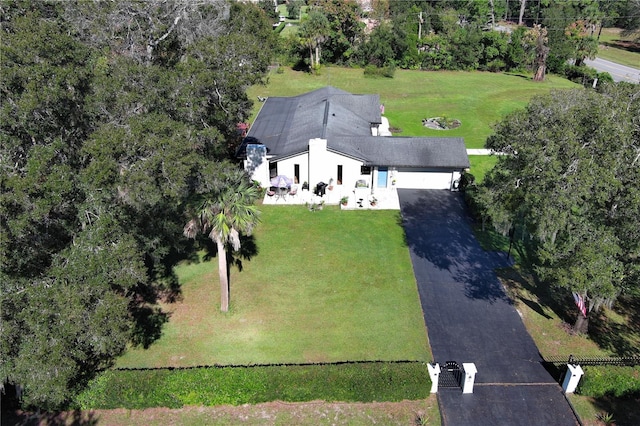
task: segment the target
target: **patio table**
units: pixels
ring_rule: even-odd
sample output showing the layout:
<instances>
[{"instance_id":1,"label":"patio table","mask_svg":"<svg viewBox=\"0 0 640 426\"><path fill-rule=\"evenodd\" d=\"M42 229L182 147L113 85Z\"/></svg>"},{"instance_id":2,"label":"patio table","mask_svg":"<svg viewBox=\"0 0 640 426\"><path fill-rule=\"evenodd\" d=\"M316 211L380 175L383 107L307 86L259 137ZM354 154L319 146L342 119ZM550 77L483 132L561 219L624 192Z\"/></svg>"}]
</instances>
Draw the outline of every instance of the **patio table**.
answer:
<instances>
[{"instance_id":1,"label":"patio table","mask_svg":"<svg viewBox=\"0 0 640 426\"><path fill-rule=\"evenodd\" d=\"M276 189L276 201L281 198L286 201L286 196L288 193L289 189L285 187L280 187Z\"/></svg>"}]
</instances>

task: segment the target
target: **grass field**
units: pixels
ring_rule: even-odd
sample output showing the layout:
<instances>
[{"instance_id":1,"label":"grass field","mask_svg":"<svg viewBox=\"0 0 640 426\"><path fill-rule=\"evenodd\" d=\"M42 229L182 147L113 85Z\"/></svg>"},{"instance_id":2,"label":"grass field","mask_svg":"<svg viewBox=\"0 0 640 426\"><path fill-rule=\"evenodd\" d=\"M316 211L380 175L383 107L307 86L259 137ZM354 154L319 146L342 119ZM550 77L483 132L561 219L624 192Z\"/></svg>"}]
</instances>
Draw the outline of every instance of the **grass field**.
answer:
<instances>
[{"instance_id":1,"label":"grass field","mask_svg":"<svg viewBox=\"0 0 640 426\"><path fill-rule=\"evenodd\" d=\"M395 135L412 136L451 136L464 137L467 148L483 148L486 139L491 133L493 124L498 122L513 110L524 107L533 96L547 93L553 89L575 88L580 86L563 78L551 75L542 83L533 82L529 76L478 72L435 72L396 70L394 79L380 78L364 78L362 69L323 67L319 76L282 67L279 72L272 71L267 85L251 87L248 91L250 99L256 100L258 96L294 96L330 85L352 93L379 94L391 126L402 130ZM446 131L432 130L422 126L422 119L437 116L460 119L462 124L459 128ZM255 118L262 104L256 101L251 121Z\"/></svg>"},{"instance_id":2,"label":"grass field","mask_svg":"<svg viewBox=\"0 0 640 426\"><path fill-rule=\"evenodd\" d=\"M469 155L470 166L470 172L475 178L477 183L481 183L488 172L494 167L498 160L497 156L489 155L491 156L483 155Z\"/></svg>"},{"instance_id":3,"label":"grass field","mask_svg":"<svg viewBox=\"0 0 640 426\"><path fill-rule=\"evenodd\" d=\"M567 357L571 354L586 357L628 356L637 355L640 347L640 323L638 323L637 307L640 302L637 298L628 297L615 304L613 309L604 308L601 313L590 320L590 335L579 335L572 332L571 327L577 313L570 299L562 304L550 297L548 289L536 283L533 277L516 269L500 270L499 275L531 335L543 357ZM640 400L632 397L624 399L609 397L597 398L587 397L576 394L569 397L585 426L599 426L597 415L604 413L612 413L620 425L636 425L640 417Z\"/></svg>"},{"instance_id":4,"label":"grass field","mask_svg":"<svg viewBox=\"0 0 640 426\"><path fill-rule=\"evenodd\" d=\"M217 279L217 260L179 266L176 271L182 285L183 301L162 306L171 315L161 338L148 349L130 349L117 363L117 367L142 367L327 362L365 360L431 360L417 288L397 211L342 211L334 205L317 212L310 212L303 206L262 206L262 222L254 235L258 253L250 260L244 260L242 273L234 266L231 275L231 310L227 315L219 312L219 285Z\"/></svg>"},{"instance_id":5,"label":"grass field","mask_svg":"<svg viewBox=\"0 0 640 426\"><path fill-rule=\"evenodd\" d=\"M621 30L616 28L604 28L600 36L600 45L597 56L604 59L624 65L640 69L640 42L632 42L631 38L621 36Z\"/></svg>"}]
</instances>

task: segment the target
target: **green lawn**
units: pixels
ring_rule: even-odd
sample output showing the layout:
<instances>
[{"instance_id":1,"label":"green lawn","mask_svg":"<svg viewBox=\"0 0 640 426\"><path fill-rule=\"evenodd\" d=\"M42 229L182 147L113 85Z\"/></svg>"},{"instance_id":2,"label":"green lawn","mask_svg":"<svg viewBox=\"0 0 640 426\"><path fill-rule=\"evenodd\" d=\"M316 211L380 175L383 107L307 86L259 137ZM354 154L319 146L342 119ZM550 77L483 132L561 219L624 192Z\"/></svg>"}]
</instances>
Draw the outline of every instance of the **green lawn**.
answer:
<instances>
[{"instance_id":1,"label":"green lawn","mask_svg":"<svg viewBox=\"0 0 640 426\"><path fill-rule=\"evenodd\" d=\"M488 171L492 169L497 163L499 157L492 155L469 155L470 166L470 172L476 178L475 183L481 183Z\"/></svg>"},{"instance_id":2,"label":"green lawn","mask_svg":"<svg viewBox=\"0 0 640 426\"><path fill-rule=\"evenodd\" d=\"M362 69L327 67L322 68L319 76L282 67L279 72L271 72L268 85L251 87L248 91L250 99L256 100L258 96L292 96L308 92L329 85L354 93L379 94L391 126L403 130L395 135L413 136L455 136L464 137L467 148L483 148L486 139L491 133L493 124L497 123L513 110L524 107L533 96L546 93L553 89L581 87L561 77L550 75L544 83L533 82L529 76L479 72L435 72L396 70L394 79L380 78L364 78ZM422 126L422 119L437 116L461 119L461 128L445 131L431 130ZM256 101L251 122L262 104Z\"/></svg>"},{"instance_id":3,"label":"green lawn","mask_svg":"<svg viewBox=\"0 0 640 426\"><path fill-rule=\"evenodd\" d=\"M542 356L567 358L571 354L584 357L635 356L640 346L640 326L637 315L638 297L628 296L614 304L613 309L604 308L600 313L590 320L590 335L578 335L571 332L571 327L578 312L569 299L564 305L551 298L547 287L539 283L528 273L520 274L518 269L499 270L499 275L523 320L524 324L534 340ZM627 398L603 397L601 399L577 395L570 395L570 399L585 426L598 426L597 415L601 413L613 413L616 420L622 425L638 424L640 417L640 407L637 399L632 396Z\"/></svg>"},{"instance_id":4,"label":"green lawn","mask_svg":"<svg viewBox=\"0 0 640 426\"><path fill-rule=\"evenodd\" d=\"M313 214L302 206L262 206L262 222L254 235L258 253L250 260L244 260L242 273L233 267L231 277L231 311L227 314L220 313L217 274L217 260L180 266L176 270L182 284L183 300L163 307L172 314L161 338L148 349L131 349L117 361L117 367L139 367L326 362L353 360L431 360L417 288L397 211L342 211L333 205Z\"/></svg>"},{"instance_id":5,"label":"green lawn","mask_svg":"<svg viewBox=\"0 0 640 426\"><path fill-rule=\"evenodd\" d=\"M621 37L620 29L614 28L607 28L602 31L600 38L600 44L597 57L624 65L636 68L640 68L640 43L636 42L632 42L630 38Z\"/></svg>"},{"instance_id":6,"label":"green lawn","mask_svg":"<svg viewBox=\"0 0 640 426\"><path fill-rule=\"evenodd\" d=\"M233 268L231 278L231 313L220 314L216 260L179 266L176 270L182 284L183 300L162 307L171 315L161 338L148 349L130 349L116 364L121 367L188 366L198 365L327 362L350 360L431 360L414 276L396 211L344 212L332 206L314 214L302 207L262 206L263 220L255 235L258 253L250 260L244 260L242 273ZM272 72L268 86L251 87L250 96L289 96L332 85L354 93L379 93L392 126L403 128L403 135L455 135L465 137L468 147L481 147L495 122L514 109L523 107L532 96L557 88L577 87L572 83L551 75L546 83L538 84L523 76L485 73L397 71L395 79L368 79L358 69L324 68L319 76L285 69L282 73ZM443 115L463 120L461 128L444 133L422 128L421 118ZM480 178L496 159L472 159ZM261 104L256 102L254 117Z\"/></svg>"}]
</instances>

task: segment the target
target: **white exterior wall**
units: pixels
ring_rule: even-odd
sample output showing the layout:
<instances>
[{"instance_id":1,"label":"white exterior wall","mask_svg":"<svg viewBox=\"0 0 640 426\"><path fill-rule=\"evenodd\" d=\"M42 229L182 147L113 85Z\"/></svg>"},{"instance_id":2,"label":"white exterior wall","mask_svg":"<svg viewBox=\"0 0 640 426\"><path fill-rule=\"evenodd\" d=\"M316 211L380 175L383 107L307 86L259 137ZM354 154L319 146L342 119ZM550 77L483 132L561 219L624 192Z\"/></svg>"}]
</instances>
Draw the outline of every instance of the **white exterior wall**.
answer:
<instances>
[{"instance_id":1,"label":"white exterior wall","mask_svg":"<svg viewBox=\"0 0 640 426\"><path fill-rule=\"evenodd\" d=\"M395 175L396 183L396 188L413 189L451 189L454 178L454 172L446 171L447 172L424 169L398 169Z\"/></svg>"},{"instance_id":2,"label":"white exterior wall","mask_svg":"<svg viewBox=\"0 0 640 426\"><path fill-rule=\"evenodd\" d=\"M333 185L338 187L337 177L338 165L343 165L343 176L342 187L352 190L355 186L355 182L360 179L364 179L369 184L371 184L372 175L360 175L362 162L333 153L325 151L321 158L321 163L316 163L315 180L310 180L309 173L309 157L306 153L301 155L282 160L277 163L277 173L283 175L294 178L295 165L298 164L300 168L300 180L299 185L301 186L303 182L307 181L311 190L320 181L327 183L333 178Z\"/></svg>"},{"instance_id":3,"label":"white exterior wall","mask_svg":"<svg viewBox=\"0 0 640 426\"><path fill-rule=\"evenodd\" d=\"M299 182L296 184L301 187L303 183L309 179L308 177L309 173L308 166L308 155L305 153L300 155L283 160L279 161L277 164L277 171L278 175L284 175L294 180L295 174L295 164L299 165L300 171Z\"/></svg>"}]
</instances>

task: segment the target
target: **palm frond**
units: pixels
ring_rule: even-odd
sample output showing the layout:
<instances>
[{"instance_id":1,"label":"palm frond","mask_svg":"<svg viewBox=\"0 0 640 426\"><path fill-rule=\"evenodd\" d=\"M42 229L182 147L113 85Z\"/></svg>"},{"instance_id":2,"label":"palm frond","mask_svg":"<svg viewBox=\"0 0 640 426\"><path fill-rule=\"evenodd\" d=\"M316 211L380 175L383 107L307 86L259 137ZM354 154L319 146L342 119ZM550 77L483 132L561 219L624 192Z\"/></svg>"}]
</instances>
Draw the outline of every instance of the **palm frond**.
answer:
<instances>
[{"instance_id":1,"label":"palm frond","mask_svg":"<svg viewBox=\"0 0 640 426\"><path fill-rule=\"evenodd\" d=\"M192 219L187 223L183 229L183 234L188 238L195 238L195 237L200 231L200 221L194 218L195 219Z\"/></svg>"}]
</instances>

